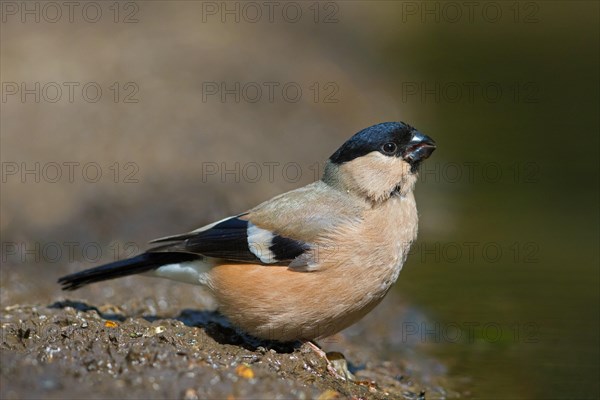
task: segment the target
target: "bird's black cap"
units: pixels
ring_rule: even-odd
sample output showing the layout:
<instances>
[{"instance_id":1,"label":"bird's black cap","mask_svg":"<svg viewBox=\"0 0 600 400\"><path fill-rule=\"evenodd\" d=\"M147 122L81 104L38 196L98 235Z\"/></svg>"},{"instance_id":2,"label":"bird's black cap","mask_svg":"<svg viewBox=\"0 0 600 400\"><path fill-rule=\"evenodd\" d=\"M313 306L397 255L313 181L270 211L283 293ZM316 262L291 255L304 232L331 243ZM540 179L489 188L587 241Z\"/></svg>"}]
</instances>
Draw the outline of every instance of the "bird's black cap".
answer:
<instances>
[{"instance_id":1,"label":"bird's black cap","mask_svg":"<svg viewBox=\"0 0 600 400\"><path fill-rule=\"evenodd\" d=\"M415 169L421 161L429 156L435 148L435 143L432 139L421 133L411 126L402 122L384 122L364 129L354 135L347 141L330 157L330 161L335 164L340 164L351 161L372 152L377 151L387 156L404 157Z\"/></svg>"}]
</instances>

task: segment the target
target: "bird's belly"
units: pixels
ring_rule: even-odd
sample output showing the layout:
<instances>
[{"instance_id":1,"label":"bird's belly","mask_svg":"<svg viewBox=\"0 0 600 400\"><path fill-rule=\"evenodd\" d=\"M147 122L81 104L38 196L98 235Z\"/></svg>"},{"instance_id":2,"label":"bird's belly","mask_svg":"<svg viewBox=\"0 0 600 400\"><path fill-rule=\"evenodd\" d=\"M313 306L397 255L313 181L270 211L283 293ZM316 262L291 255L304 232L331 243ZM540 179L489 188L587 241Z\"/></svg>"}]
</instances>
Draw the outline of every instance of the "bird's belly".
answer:
<instances>
[{"instance_id":1,"label":"bird's belly","mask_svg":"<svg viewBox=\"0 0 600 400\"><path fill-rule=\"evenodd\" d=\"M265 339L282 341L307 340L329 336L353 324L373 309L384 297L392 283L391 278L388 285L364 279L358 281L330 270L310 272L296 272L280 266L265 266L246 264L228 264L215 267L211 272L211 287L218 302L220 311L236 325L252 335Z\"/></svg>"}]
</instances>

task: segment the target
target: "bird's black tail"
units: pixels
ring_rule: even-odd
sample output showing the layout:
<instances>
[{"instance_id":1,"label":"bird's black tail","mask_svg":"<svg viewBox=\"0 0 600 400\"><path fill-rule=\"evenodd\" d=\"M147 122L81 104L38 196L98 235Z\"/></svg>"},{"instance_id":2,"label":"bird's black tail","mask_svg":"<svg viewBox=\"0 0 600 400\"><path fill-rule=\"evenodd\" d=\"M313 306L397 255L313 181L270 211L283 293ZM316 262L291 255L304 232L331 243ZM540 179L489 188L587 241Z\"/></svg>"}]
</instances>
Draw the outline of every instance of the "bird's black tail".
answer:
<instances>
[{"instance_id":1,"label":"bird's black tail","mask_svg":"<svg viewBox=\"0 0 600 400\"><path fill-rule=\"evenodd\" d=\"M150 271L164 265L196 260L201 256L189 253L165 252L149 252L127 259L118 261L100 266L61 277L58 281L62 286L62 290L74 290L91 283L137 274Z\"/></svg>"}]
</instances>

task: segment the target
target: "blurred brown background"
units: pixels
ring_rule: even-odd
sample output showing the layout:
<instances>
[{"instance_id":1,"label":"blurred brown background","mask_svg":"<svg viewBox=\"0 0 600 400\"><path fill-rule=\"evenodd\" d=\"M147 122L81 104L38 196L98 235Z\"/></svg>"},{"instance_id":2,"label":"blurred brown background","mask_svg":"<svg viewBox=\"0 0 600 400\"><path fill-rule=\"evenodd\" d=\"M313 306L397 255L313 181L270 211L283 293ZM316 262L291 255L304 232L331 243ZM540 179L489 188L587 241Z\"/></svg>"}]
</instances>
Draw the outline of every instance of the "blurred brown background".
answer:
<instances>
[{"instance_id":1,"label":"blurred brown background","mask_svg":"<svg viewBox=\"0 0 600 400\"><path fill-rule=\"evenodd\" d=\"M598 2L475 2L471 5L439 2L326 2L259 3L171 1L74 3L72 17L64 3L2 2L1 49L1 161L2 307L17 303L49 304L64 297L55 282L60 275L142 250L151 238L182 232L244 210L279 193L314 181L324 160L353 133L377 122L403 120L436 139L439 148L425 167L416 193L421 216L420 239L396 286L399 296L381 306L394 308L400 298L420 315L425 314L435 334L416 334L421 351L443 360L452 378L466 380L477 398L594 398L598 396L598 36ZM205 301L194 288L143 278L129 278L123 282L94 286L71 295L93 303L109 300L115 304L131 301L131 289L144 285L139 293L160 305L161 300L187 307ZM385 350L393 359L395 350L409 346L401 320L393 323L399 332ZM457 326L462 337L454 341L445 329ZM390 321L369 319L371 325Z\"/></svg>"}]
</instances>

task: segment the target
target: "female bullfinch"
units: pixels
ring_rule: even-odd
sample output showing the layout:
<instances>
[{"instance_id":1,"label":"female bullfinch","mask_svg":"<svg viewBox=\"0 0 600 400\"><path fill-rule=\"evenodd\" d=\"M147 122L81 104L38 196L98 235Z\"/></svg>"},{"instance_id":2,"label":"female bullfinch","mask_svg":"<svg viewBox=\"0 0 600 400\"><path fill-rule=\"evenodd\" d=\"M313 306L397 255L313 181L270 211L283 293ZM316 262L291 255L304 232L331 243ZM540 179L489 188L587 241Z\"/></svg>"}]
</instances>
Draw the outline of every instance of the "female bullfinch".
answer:
<instances>
[{"instance_id":1,"label":"female bullfinch","mask_svg":"<svg viewBox=\"0 0 600 400\"><path fill-rule=\"evenodd\" d=\"M241 214L227 218L188 233L158 239L151 242L158 245L137 256L62 277L58 281L65 290L73 290L88 284L135 274L144 274L205 286L219 305L219 311L243 331L259 338L279 341L310 340L329 336L353 324L375 307L384 297L397 278L417 233L418 217L413 191L420 163L435 150L435 141L408 125L400 122L386 122L369 127L357 133L341 146L327 161L322 179L306 186L277 196Z\"/></svg>"}]
</instances>

